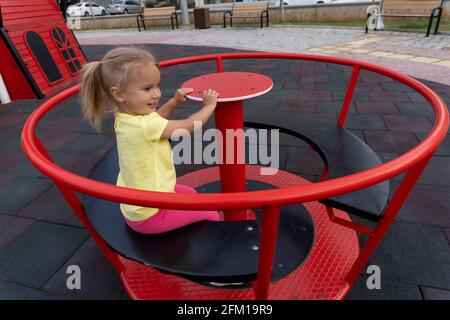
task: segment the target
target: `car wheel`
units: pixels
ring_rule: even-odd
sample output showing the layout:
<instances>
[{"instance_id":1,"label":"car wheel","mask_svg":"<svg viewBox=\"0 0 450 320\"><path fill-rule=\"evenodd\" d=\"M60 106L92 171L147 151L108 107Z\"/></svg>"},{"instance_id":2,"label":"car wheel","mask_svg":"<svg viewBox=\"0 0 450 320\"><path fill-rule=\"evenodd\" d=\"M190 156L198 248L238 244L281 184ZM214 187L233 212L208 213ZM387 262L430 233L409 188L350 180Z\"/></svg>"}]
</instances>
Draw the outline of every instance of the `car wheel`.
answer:
<instances>
[{"instance_id":1,"label":"car wheel","mask_svg":"<svg viewBox=\"0 0 450 320\"><path fill-rule=\"evenodd\" d=\"M101 16L102 15L103 16L107 14L105 10L102 10Z\"/></svg>"},{"instance_id":2,"label":"car wheel","mask_svg":"<svg viewBox=\"0 0 450 320\"><path fill-rule=\"evenodd\" d=\"M86 11L85 13L84 13L85 18L86 17L90 14Z\"/></svg>"},{"instance_id":3,"label":"car wheel","mask_svg":"<svg viewBox=\"0 0 450 320\"><path fill-rule=\"evenodd\" d=\"M128 14L128 10L126 8L123 12L123 14Z\"/></svg>"}]
</instances>

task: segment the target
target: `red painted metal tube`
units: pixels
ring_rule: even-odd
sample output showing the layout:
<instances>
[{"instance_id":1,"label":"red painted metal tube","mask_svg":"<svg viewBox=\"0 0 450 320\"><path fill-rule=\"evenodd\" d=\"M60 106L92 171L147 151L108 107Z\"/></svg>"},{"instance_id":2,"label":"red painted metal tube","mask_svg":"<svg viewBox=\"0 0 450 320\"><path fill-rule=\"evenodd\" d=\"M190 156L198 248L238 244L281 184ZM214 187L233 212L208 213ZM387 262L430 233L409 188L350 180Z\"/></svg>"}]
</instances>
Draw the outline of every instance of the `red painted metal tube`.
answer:
<instances>
[{"instance_id":1,"label":"red painted metal tube","mask_svg":"<svg viewBox=\"0 0 450 320\"><path fill-rule=\"evenodd\" d=\"M346 277L346 280L349 284L351 286L376 248L394 220L398 212L404 203L428 163L431 159L431 156L422 160L413 167L409 169L406 175L397 189L393 197L385 211L383 216L377 226L373 229L367 242L360 254L354 263L350 271Z\"/></svg>"},{"instance_id":2,"label":"red painted metal tube","mask_svg":"<svg viewBox=\"0 0 450 320\"><path fill-rule=\"evenodd\" d=\"M267 298L272 272L273 259L274 257L278 228L280 211L280 207L265 207L263 210L261 227L262 231L260 237L260 245L259 249L260 251L258 263L258 274L257 281L254 285L255 291L255 298L258 300L263 300Z\"/></svg>"},{"instance_id":3,"label":"red painted metal tube","mask_svg":"<svg viewBox=\"0 0 450 320\"><path fill-rule=\"evenodd\" d=\"M352 99L357 82L359 74L360 67L356 64L353 68L352 74L349 83L344 101L340 113L338 120L338 125L341 129L343 127L345 122Z\"/></svg>"},{"instance_id":4,"label":"red painted metal tube","mask_svg":"<svg viewBox=\"0 0 450 320\"><path fill-rule=\"evenodd\" d=\"M223 152L218 154L221 163L219 166L221 186L222 193L237 192L246 192L245 156L242 151L245 150L245 145L244 138L240 139L237 135L233 139L233 143L229 146L226 136L226 131L231 129L234 130L240 130L243 134L243 105L242 101L234 101L230 102L219 102L214 112L216 129L220 131L223 137ZM224 210L224 221L246 220L247 214L247 210L242 209L238 210ZM233 155L232 162L225 158L225 154L229 156ZM242 159L237 156L242 155Z\"/></svg>"},{"instance_id":5,"label":"red painted metal tube","mask_svg":"<svg viewBox=\"0 0 450 320\"><path fill-rule=\"evenodd\" d=\"M221 57L218 57L216 61L216 69L218 73L221 72L223 72L223 68L222 59Z\"/></svg>"},{"instance_id":6,"label":"red painted metal tube","mask_svg":"<svg viewBox=\"0 0 450 320\"><path fill-rule=\"evenodd\" d=\"M124 266L120 261L118 256L98 234L87 219L87 216L82 205L80 201L73 191L59 182L55 181L56 185L69 205L76 214L89 233L97 243L108 260L119 273L124 270ZM46 150L39 139L35 134L34 136L37 147L48 160L52 161L51 157Z\"/></svg>"}]
</instances>

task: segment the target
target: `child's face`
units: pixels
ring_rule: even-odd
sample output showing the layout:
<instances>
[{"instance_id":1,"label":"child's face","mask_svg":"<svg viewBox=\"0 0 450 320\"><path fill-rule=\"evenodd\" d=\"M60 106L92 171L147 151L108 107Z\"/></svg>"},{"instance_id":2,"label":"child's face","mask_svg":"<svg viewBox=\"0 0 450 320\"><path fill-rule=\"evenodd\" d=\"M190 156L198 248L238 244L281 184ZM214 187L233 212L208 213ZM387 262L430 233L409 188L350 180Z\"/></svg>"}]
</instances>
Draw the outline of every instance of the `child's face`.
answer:
<instances>
[{"instance_id":1,"label":"child's face","mask_svg":"<svg viewBox=\"0 0 450 320\"><path fill-rule=\"evenodd\" d=\"M159 87L160 79L160 71L154 64L148 63L137 71L135 79L128 84L124 92L120 92L121 99L121 107L128 113L138 115L145 115L155 111L158 103L161 96L161 92Z\"/></svg>"}]
</instances>

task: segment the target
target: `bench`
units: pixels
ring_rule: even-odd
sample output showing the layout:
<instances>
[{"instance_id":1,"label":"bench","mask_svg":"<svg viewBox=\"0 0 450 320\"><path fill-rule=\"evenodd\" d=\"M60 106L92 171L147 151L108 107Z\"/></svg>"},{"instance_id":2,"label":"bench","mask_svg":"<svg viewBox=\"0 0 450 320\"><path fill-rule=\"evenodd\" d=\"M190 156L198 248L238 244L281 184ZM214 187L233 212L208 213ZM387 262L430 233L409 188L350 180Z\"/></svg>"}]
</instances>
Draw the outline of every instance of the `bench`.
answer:
<instances>
[{"instance_id":1,"label":"bench","mask_svg":"<svg viewBox=\"0 0 450 320\"><path fill-rule=\"evenodd\" d=\"M429 36L434 18L437 18L434 34L437 34L438 29L443 10L443 2L446 0L383 0L381 6L369 6L367 10L368 15L366 25L366 33L368 33L369 28L376 30L378 26L378 21L379 17L392 17L415 18L428 18L429 20L426 36L427 38Z\"/></svg>"},{"instance_id":2,"label":"bench","mask_svg":"<svg viewBox=\"0 0 450 320\"><path fill-rule=\"evenodd\" d=\"M230 22L230 26L233 27L233 19L242 18L259 18L260 20L261 28L263 28L263 19L266 18L266 27L270 26L269 25L269 12L268 10L269 2L263 1L264 2L241 3L234 3L231 11L226 11L223 16L223 27L226 28L227 16L228 15Z\"/></svg>"},{"instance_id":3,"label":"bench","mask_svg":"<svg viewBox=\"0 0 450 320\"><path fill-rule=\"evenodd\" d=\"M145 31L146 29L145 20L164 20L169 19L171 20L172 30L174 30L175 24L177 29L179 28L177 15L175 6L170 7L150 8L145 8L142 13L137 16L137 25L140 32L141 30L141 23Z\"/></svg>"}]
</instances>

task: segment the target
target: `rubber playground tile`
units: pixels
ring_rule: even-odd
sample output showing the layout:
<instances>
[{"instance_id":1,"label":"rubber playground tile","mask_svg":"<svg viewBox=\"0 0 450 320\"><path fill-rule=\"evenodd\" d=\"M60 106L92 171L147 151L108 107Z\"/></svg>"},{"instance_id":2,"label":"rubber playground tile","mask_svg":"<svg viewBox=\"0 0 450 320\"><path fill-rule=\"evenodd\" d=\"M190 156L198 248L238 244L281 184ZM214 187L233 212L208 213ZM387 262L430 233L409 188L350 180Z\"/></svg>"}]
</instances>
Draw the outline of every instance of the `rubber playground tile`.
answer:
<instances>
[{"instance_id":1,"label":"rubber playground tile","mask_svg":"<svg viewBox=\"0 0 450 320\"><path fill-rule=\"evenodd\" d=\"M338 113L341 111L342 107L342 101L317 101L316 104L316 111L319 112L334 112ZM356 113L355 105L352 103L350 103L350 107L348 110L348 114L355 113Z\"/></svg>"},{"instance_id":2,"label":"rubber playground tile","mask_svg":"<svg viewBox=\"0 0 450 320\"><path fill-rule=\"evenodd\" d=\"M432 225L442 227L450 227L450 187L417 183L414 187L397 216L395 220L405 222ZM391 182L391 194L395 191L399 184L399 182Z\"/></svg>"},{"instance_id":3,"label":"rubber playground tile","mask_svg":"<svg viewBox=\"0 0 450 320\"><path fill-rule=\"evenodd\" d=\"M393 102L355 102L355 106L358 113L365 114L399 114L399 112Z\"/></svg>"},{"instance_id":4,"label":"rubber playground tile","mask_svg":"<svg viewBox=\"0 0 450 320\"><path fill-rule=\"evenodd\" d=\"M410 93L416 92L415 90L404 84L397 81L395 82L380 82L380 84L385 91L392 92L404 92L406 95L406 92L412 92Z\"/></svg>"},{"instance_id":5,"label":"rubber playground tile","mask_svg":"<svg viewBox=\"0 0 450 320\"><path fill-rule=\"evenodd\" d=\"M371 101L376 102L391 102L393 101L398 102L396 101L403 102L408 102L410 101L408 97L405 92L399 91L391 91L387 92L387 91L382 92L374 91L373 92L369 91L367 93L370 98Z\"/></svg>"},{"instance_id":6,"label":"rubber playground tile","mask_svg":"<svg viewBox=\"0 0 450 320\"><path fill-rule=\"evenodd\" d=\"M68 224L68 222L74 215L72 210L57 187L53 186L48 190L43 193L14 215L21 217L60 224Z\"/></svg>"},{"instance_id":7,"label":"rubber playground tile","mask_svg":"<svg viewBox=\"0 0 450 320\"><path fill-rule=\"evenodd\" d=\"M427 101L420 93L414 92L406 92L406 94L411 101L414 102L427 102Z\"/></svg>"},{"instance_id":8,"label":"rubber playground tile","mask_svg":"<svg viewBox=\"0 0 450 320\"><path fill-rule=\"evenodd\" d=\"M6 104L2 104L2 112L11 112L26 113L28 114L35 110L34 109L39 105L39 100L16 100Z\"/></svg>"},{"instance_id":9,"label":"rubber playground tile","mask_svg":"<svg viewBox=\"0 0 450 320\"><path fill-rule=\"evenodd\" d=\"M21 151L21 128L17 127L19 128L9 128L1 133L0 134L0 150L11 148Z\"/></svg>"},{"instance_id":10,"label":"rubber playground tile","mask_svg":"<svg viewBox=\"0 0 450 320\"><path fill-rule=\"evenodd\" d=\"M400 132L378 131L364 130L364 135L365 133L367 143L374 151L378 152L403 153L409 150L418 144L418 140L414 134L410 132Z\"/></svg>"},{"instance_id":11,"label":"rubber playground tile","mask_svg":"<svg viewBox=\"0 0 450 320\"><path fill-rule=\"evenodd\" d=\"M299 91L308 90L314 90L315 88L315 84L314 82L294 81L284 81L283 83L283 87L281 88L288 90L301 90Z\"/></svg>"},{"instance_id":12,"label":"rubber playground tile","mask_svg":"<svg viewBox=\"0 0 450 320\"><path fill-rule=\"evenodd\" d=\"M0 213L13 214L17 212L42 193L49 188L53 184L49 179L22 177L17 176L2 184L0 190Z\"/></svg>"},{"instance_id":13,"label":"rubber playground tile","mask_svg":"<svg viewBox=\"0 0 450 320\"><path fill-rule=\"evenodd\" d=\"M300 78L300 82L306 82L310 83L313 82L317 84L324 83L329 83L330 79L330 74L305 74L307 75L302 75Z\"/></svg>"},{"instance_id":14,"label":"rubber playground tile","mask_svg":"<svg viewBox=\"0 0 450 320\"><path fill-rule=\"evenodd\" d=\"M381 116L377 115L361 114L349 114L345 123L345 127L348 129L381 130L386 130L385 126Z\"/></svg>"},{"instance_id":15,"label":"rubber playground tile","mask_svg":"<svg viewBox=\"0 0 450 320\"><path fill-rule=\"evenodd\" d=\"M70 299L101 299L116 300L121 299L126 292L117 273L100 250L94 240L89 238L73 255L50 279L43 288L47 292ZM71 290L67 288L66 283L69 276L66 269L70 266L79 266L81 274L80 282L81 288Z\"/></svg>"},{"instance_id":16,"label":"rubber playground tile","mask_svg":"<svg viewBox=\"0 0 450 320\"><path fill-rule=\"evenodd\" d=\"M283 90L279 89L275 90L274 89L270 91L265 95L260 97L253 98L252 100L255 101L262 102L266 99L279 99L294 100L298 98L302 91L298 90ZM246 101L244 104L245 105Z\"/></svg>"},{"instance_id":17,"label":"rubber playground tile","mask_svg":"<svg viewBox=\"0 0 450 320\"><path fill-rule=\"evenodd\" d=\"M424 300L450 300L450 290L444 290L436 288L425 287L421 287L421 289Z\"/></svg>"},{"instance_id":18,"label":"rubber playground tile","mask_svg":"<svg viewBox=\"0 0 450 320\"><path fill-rule=\"evenodd\" d=\"M383 277L383 272L381 269L381 274L380 289L369 289L367 285L367 280L366 276L360 276L355 282L345 299L348 300L423 300L420 291L419 286L412 284L388 280Z\"/></svg>"},{"instance_id":19,"label":"rubber playground tile","mask_svg":"<svg viewBox=\"0 0 450 320\"><path fill-rule=\"evenodd\" d=\"M14 178L14 175L9 175L0 173L0 189L3 183L4 184L6 183L10 180Z\"/></svg>"},{"instance_id":20,"label":"rubber playground tile","mask_svg":"<svg viewBox=\"0 0 450 320\"><path fill-rule=\"evenodd\" d=\"M28 117L28 115L23 113L20 113L13 112L9 113L1 114L0 119L0 127L15 127L19 125L22 125Z\"/></svg>"},{"instance_id":21,"label":"rubber playground tile","mask_svg":"<svg viewBox=\"0 0 450 320\"><path fill-rule=\"evenodd\" d=\"M62 297L53 295L46 292L28 287L15 283L0 280L0 300L59 300L63 299Z\"/></svg>"},{"instance_id":22,"label":"rubber playground tile","mask_svg":"<svg viewBox=\"0 0 450 320\"><path fill-rule=\"evenodd\" d=\"M19 236L32 225L34 221L30 219L21 218L8 215L0 214L0 250L1 250L9 245Z\"/></svg>"},{"instance_id":23,"label":"rubber playground tile","mask_svg":"<svg viewBox=\"0 0 450 320\"><path fill-rule=\"evenodd\" d=\"M37 178L45 178L45 176L31 164L29 160L24 157L20 157L18 161L14 163L9 166L2 169L2 173L7 174L12 174L16 176L26 177Z\"/></svg>"},{"instance_id":24,"label":"rubber playground tile","mask_svg":"<svg viewBox=\"0 0 450 320\"><path fill-rule=\"evenodd\" d=\"M40 140L48 151L54 151L59 149L65 145L72 143L76 139L81 136L81 133L71 132L64 132L62 135L61 132L50 130L41 131L39 135Z\"/></svg>"},{"instance_id":25,"label":"rubber playground tile","mask_svg":"<svg viewBox=\"0 0 450 320\"><path fill-rule=\"evenodd\" d=\"M448 265L450 265L450 254L449 245L443 233L441 228L425 225L420 225L401 222L394 222L389 229L383 240L370 259L369 265L378 265L381 270L381 276L383 280L397 281L424 286L435 287L446 289L450 289L450 274L448 271Z\"/></svg>"},{"instance_id":26,"label":"rubber playground tile","mask_svg":"<svg viewBox=\"0 0 450 320\"><path fill-rule=\"evenodd\" d=\"M358 81L356 87L356 88L360 90L375 91L385 91L379 82L370 82Z\"/></svg>"},{"instance_id":27,"label":"rubber playground tile","mask_svg":"<svg viewBox=\"0 0 450 320\"><path fill-rule=\"evenodd\" d=\"M38 289L42 287L51 277L80 246L87 238L87 233L83 230L76 228L40 222L37 222L27 230L9 246L0 251L0 277L5 280L10 281L30 287Z\"/></svg>"},{"instance_id":28,"label":"rubber playground tile","mask_svg":"<svg viewBox=\"0 0 450 320\"><path fill-rule=\"evenodd\" d=\"M264 72L262 73L269 77L270 77L274 83L286 81L299 81L300 79L300 75L286 73L282 74L274 74L270 72Z\"/></svg>"},{"instance_id":29,"label":"rubber playground tile","mask_svg":"<svg viewBox=\"0 0 450 320\"><path fill-rule=\"evenodd\" d=\"M450 156L450 135L446 135L444 139L441 143L437 149L434 154L436 156ZM419 140L422 141L427 136L429 132L419 132L415 133Z\"/></svg>"},{"instance_id":30,"label":"rubber playground tile","mask_svg":"<svg viewBox=\"0 0 450 320\"><path fill-rule=\"evenodd\" d=\"M69 153L86 154L97 153L100 148L107 142L114 139L114 135L99 135L95 133L91 134L81 134L70 142L58 149L58 151L63 152Z\"/></svg>"},{"instance_id":31,"label":"rubber playground tile","mask_svg":"<svg viewBox=\"0 0 450 320\"><path fill-rule=\"evenodd\" d=\"M273 109L277 109L278 106L280 102L281 97L274 94L271 95L262 99L251 99L247 101L244 102L244 116L245 114L245 108L249 107L250 108L256 108Z\"/></svg>"},{"instance_id":32,"label":"rubber playground tile","mask_svg":"<svg viewBox=\"0 0 450 320\"><path fill-rule=\"evenodd\" d=\"M383 115L383 119L386 124L386 127L391 131L417 132L423 131L427 132L432 131L433 125L426 117L422 116L414 116L392 115Z\"/></svg>"},{"instance_id":33,"label":"rubber playground tile","mask_svg":"<svg viewBox=\"0 0 450 320\"><path fill-rule=\"evenodd\" d=\"M374 82L372 81L379 82L393 82L397 81L389 77L367 70L360 70L359 77L358 79L364 82Z\"/></svg>"},{"instance_id":34,"label":"rubber playground tile","mask_svg":"<svg viewBox=\"0 0 450 320\"><path fill-rule=\"evenodd\" d=\"M395 105L402 115L409 116L434 116L434 111L430 104L427 102L396 102Z\"/></svg>"},{"instance_id":35,"label":"rubber playground tile","mask_svg":"<svg viewBox=\"0 0 450 320\"><path fill-rule=\"evenodd\" d=\"M1 152L0 161L0 171L1 173L3 169L8 167L18 162L25 157L23 151L19 150L18 148L10 147L6 147L4 148L0 148L0 154Z\"/></svg>"},{"instance_id":36,"label":"rubber playground tile","mask_svg":"<svg viewBox=\"0 0 450 320\"><path fill-rule=\"evenodd\" d=\"M280 100L279 105L278 103L278 108L280 111L293 112L315 112L316 110L316 106L314 101L306 100Z\"/></svg>"},{"instance_id":37,"label":"rubber playground tile","mask_svg":"<svg viewBox=\"0 0 450 320\"><path fill-rule=\"evenodd\" d=\"M328 82L320 81L315 83L315 90L346 90L347 88L347 81L344 80L343 82L341 81L335 82L337 81Z\"/></svg>"},{"instance_id":38,"label":"rubber playground tile","mask_svg":"<svg viewBox=\"0 0 450 320\"><path fill-rule=\"evenodd\" d=\"M83 176L87 176L91 170L94 165L99 161L103 154L94 153L88 154L70 153L55 151L57 152L51 152L50 154L55 163L62 168L73 173Z\"/></svg>"},{"instance_id":39,"label":"rubber playground tile","mask_svg":"<svg viewBox=\"0 0 450 320\"><path fill-rule=\"evenodd\" d=\"M314 175L321 175L323 169L325 165L323 161L319 155L315 152L308 148L289 147L287 157L286 170L292 172L303 174Z\"/></svg>"},{"instance_id":40,"label":"rubber playground tile","mask_svg":"<svg viewBox=\"0 0 450 320\"><path fill-rule=\"evenodd\" d=\"M333 98L332 93L333 92L324 90L320 91L316 90L303 90L299 93L298 98L307 100L320 101L331 101Z\"/></svg>"},{"instance_id":41,"label":"rubber playground tile","mask_svg":"<svg viewBox=\"0 0 450 320\"><path fill-rule=\"evenodd\" d=\"M419 182L424 183L430 184L450 186L450 157L433 156L431 160L420 178Z\"/></svg>"},{"instance_id":42,"label":"rubber playground tile","mask_svg":"<svg viewBox=\"0 0 450 320\"><path fill-rule=\"evenodd\" d=\"M352 100L354 102L366 102L370 101L370 98L367 92L356 89L353 95ZM333 90L332 93L333 100L337 100L343 102L345 98L346 94L346 90Z\"/></svg>"}]
</instances>

